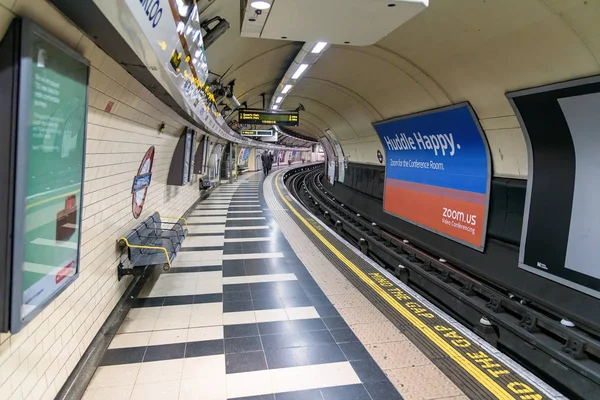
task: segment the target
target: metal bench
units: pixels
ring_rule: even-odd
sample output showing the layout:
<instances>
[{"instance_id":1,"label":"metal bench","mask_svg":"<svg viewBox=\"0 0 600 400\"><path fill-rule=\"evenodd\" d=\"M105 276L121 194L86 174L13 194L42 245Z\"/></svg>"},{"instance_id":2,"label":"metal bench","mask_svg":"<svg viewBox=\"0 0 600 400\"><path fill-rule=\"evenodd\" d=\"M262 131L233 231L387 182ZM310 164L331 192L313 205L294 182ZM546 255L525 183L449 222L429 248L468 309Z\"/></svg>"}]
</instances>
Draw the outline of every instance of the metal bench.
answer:
<instances>
[{"instance_id":1,"label":"metal bench","mask_svg":"<svg viewBox=\"0 0 600 400\"><path fill-rule=\"evenodd\" d=\"M129 267L125 268L121 262L118 267L118 279L128 275L143 275L149 266L163 265L163 271L169 271L172 263L181 248L182 244L188 233L188 229L186 220L182 218L169 216L162 216L157 212L155 212L125 236L118 239L117 243L122 249L126 248L129 261ZM174 220L177 222L165 222L165 219L170 220Z\"/></svg>"}]
</instances>

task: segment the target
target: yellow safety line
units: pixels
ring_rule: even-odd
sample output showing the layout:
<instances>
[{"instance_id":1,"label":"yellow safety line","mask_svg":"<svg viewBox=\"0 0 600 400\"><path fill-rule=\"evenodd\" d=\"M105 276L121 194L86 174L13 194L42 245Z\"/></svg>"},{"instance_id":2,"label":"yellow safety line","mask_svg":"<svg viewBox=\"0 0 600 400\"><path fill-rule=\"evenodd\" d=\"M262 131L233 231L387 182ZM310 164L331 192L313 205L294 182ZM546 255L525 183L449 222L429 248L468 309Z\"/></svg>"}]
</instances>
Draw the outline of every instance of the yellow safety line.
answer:
<instances>
[{"instance_id":1,"label":"yellow safety line","mask_svg":"<svg viewBox=\"0 0 600 400\"><path fill-rule=\"evenodd\" d=\"M173 219L180 220L184 221L185 226L188 231L189 231L187 221L185 218L183 218L175 216L167 216L161 215L158 211L156 212L162 220L163 219L165 218L168 219Z\"/></svg>"},{"instance_id":2,"label":"yellow safety line","mask_svg":"<svg viewBox=\"0 0 600 400\"><path fill-rule=\"evenodd\" d=\"M147 246L131 245L126 238L122 237L117 241L123 241L127 247L131 248L146 249L156 249L164 251L164 252L166 256L167 262L169 266L169 269L171 269L171 264L168 252L164 247L151 246Z\"/></svg>"},{"instance_id":3,"label":"yellow safety line","mask_svg":"<svg viewBox=\"0 0 600 400\"><path fill-rule=\"evenodd\" d=\"M278 178L284 172L282 171L275 178L276 188L281 198L287 206L304 225L334 254L364 282L369 286L406 319L432 341L439 348L450 357L468 373L490 392L499 399L506 400L516 399L503 388L495 382L484 372L462 355L415 315L409 311L399 303L389 294L371 279L354 264L349 260L332 244L315 229L291 204L282 193L279 185Z\"/></svg>"},{"instance_id":4,"label":"yellow safety line","mask_svg":"<svg viewBox=\"0 0 600 400\"><path fill-rule=\"evenodd\" d=\"M39 202L32 203L26 206L26 210L51 201L62 198L67 197L80 192L80 190L70 192L66 193L49 198L38 201Z\"/></svg>"}]
</instances>

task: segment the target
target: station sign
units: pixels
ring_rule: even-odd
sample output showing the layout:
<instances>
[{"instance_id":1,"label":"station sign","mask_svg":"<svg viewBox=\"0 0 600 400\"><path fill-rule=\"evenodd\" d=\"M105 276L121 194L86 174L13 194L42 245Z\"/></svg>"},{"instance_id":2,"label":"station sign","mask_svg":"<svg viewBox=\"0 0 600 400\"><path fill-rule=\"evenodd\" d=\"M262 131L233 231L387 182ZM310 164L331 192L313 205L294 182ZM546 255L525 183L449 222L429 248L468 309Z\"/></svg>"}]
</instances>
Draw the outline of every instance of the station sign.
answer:
<instances>
[{"instance_id":1,"label":"station sign","mask_svg":"<svg viewBox=\"0 0 600 400\"><path fill-rule=\"evenodd\" d=\"M266 110L244 110L239 112L239 123L243 125L271 125L294 126L299 126L299 112L281 112Z\"/></svg>"}]
</instances>

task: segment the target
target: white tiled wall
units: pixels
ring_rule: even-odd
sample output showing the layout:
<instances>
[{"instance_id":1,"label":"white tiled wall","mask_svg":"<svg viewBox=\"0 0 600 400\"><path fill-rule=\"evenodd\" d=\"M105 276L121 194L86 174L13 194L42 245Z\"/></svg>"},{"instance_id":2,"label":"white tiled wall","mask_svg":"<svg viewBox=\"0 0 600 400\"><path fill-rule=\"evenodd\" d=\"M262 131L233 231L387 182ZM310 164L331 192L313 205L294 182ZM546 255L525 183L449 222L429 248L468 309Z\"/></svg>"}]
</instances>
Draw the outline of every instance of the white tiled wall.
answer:
<instances>
[{"instance_id":1,"label":"white tiled wall","mask_svg":"<svg viewBox=\"0 0 600 400\"><path fill-rule=\"evenodd\" d=\"M0 0L0 39L15 15L27 16L84 55L92 64L90 80L87 153L82 218L81 276L25 328L16 335L0 334L0 399L53 399L130 282L130 277L117 282L117 267L119 255L115 245L117 238L140 221L132 218L130 190L133 178L147 149L153 145L156 149L152 181L141 219L157 210L167 215L180 215L198 199L197 185L189 185L183 188L167 187L166 180L171 158L179 135L185 125L185 121L162 103L63 17L44 0ZM111 113L103 112L109 100L115 103ZM162 121L166 124L165 132L159 135L158 128Z\"/></svg>"}]
</instances>

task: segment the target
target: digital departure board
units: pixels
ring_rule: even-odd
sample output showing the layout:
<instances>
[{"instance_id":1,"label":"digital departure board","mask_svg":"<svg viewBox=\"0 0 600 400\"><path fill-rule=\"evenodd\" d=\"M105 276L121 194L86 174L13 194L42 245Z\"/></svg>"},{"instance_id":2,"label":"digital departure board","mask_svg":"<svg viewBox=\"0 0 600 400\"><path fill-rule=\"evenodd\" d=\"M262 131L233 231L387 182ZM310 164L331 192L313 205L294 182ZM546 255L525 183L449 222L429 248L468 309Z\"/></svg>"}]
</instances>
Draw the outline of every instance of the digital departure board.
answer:
<instances>
[{"instance_id":1,"label":"digital departure board","mask_svg":"<svg viewBox=\"0 0 600 400\"><path fill-rule=\"evenodd\" d=\"M264 110L240 110L239 115L239 124L266 125L298 126L299 122L299 112L279 112Z\"/></svg>"}]
</instances>

